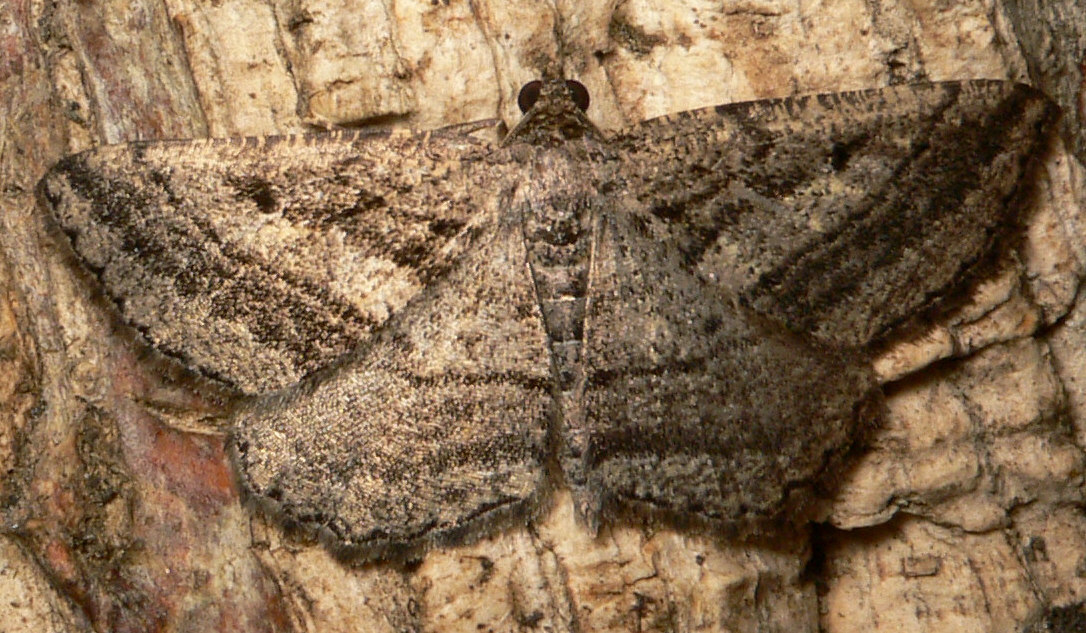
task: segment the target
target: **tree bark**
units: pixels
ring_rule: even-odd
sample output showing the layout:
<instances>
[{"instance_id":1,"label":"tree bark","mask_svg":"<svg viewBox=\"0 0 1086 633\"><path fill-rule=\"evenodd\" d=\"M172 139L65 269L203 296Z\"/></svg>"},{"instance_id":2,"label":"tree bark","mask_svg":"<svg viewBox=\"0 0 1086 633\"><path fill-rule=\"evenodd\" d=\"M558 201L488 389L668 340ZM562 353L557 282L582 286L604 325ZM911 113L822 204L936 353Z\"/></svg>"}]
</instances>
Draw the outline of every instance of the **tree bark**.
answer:
<instances>
[{"instance_id":1,"label":"tree bark","mask_svg":"<svg viewBox=\"0 0 1086 633\"><path fill-rule=\"evenodd\" d=\"M592 93L591 117L604 131L663 114L728 102L942 79L1002 78L1049 87L1066 112L1065 142L1081 157L1081 20L1044 17L1076 3L884 1L665 3L340 2L229 0L216 3L138 0L92 3L16 0L0 7L0 96L0 192L3 264L0 268L0 460L4 464L0 591L0 619L9 630L574 631L1017 631L1072 622L1086 596L1086 520L1082 513L1086 436L1086 307L1075 303L1084 266L1081 166L1061 147L1054 147L1036 183L1038 204L1018 249L958 310L885 350L876 367L886 381L891 415L825 510L825 524L772 543L743 544L670 526L605 525L597 538L575 520L568 494L558 489L543 515L470 545L436 550L409 564L345 565L243 506L224 451L221 415L230 396L209 385L194 385L120 324L70 258L34 201L35 181L62 155L98 144L153 139L298 133L341 124L422 129L497 116L515 125L517 90L554 59ZM1045 50L1042 32L1061 44Z\"/></svg>"}]
</instances>

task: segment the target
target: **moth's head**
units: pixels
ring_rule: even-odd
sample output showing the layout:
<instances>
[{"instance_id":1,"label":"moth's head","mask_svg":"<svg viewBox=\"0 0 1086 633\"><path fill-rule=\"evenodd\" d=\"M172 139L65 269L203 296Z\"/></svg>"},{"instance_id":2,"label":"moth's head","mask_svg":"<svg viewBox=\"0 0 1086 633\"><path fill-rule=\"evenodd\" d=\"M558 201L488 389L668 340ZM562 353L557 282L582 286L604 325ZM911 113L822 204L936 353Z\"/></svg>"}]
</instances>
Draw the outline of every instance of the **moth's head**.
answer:
<instances>
[{"instance_id":1,"label":"moth's head","mask_svg":"<svg viewBox=\"0 0 1086 633\"><path fill-rule=\"evenodd\" d=\"M589 95L586 86L575 80L547 79L545 80L534 80L524 85L518 95L518 106L522 113L526 114L542 99L563 103L570 101L582 112L586 112L590 104Z\"/></svg>"},{"instance_id":2,"label":"moth's head","mask_svg":"<svg viewBox=\"0 0 1086 633\"><path fill-rule=\"evenodd\" d=\"M505 138L502 144L524 143L540 146L554 146L586 137L600 138L600 133L587 117L585 113L589 105L589 94L583 84L573 80L546 78L527 83L521 89L518 96L518 105L524 114L523 118Z\"/></svg>"}]
</instances>

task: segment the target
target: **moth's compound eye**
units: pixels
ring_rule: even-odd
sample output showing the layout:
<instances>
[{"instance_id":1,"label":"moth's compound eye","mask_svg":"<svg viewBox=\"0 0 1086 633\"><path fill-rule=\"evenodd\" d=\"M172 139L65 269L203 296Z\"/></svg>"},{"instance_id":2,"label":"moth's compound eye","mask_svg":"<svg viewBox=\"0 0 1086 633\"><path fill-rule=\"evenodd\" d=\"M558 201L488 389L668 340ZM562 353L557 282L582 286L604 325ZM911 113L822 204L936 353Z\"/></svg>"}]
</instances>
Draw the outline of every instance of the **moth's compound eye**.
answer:
<instances>
[{"instance_id":1,"label":"moth's compound eye","mask_svg":"<svg viewBox=\"0 0 1086 633\"><path fill-rule=\"evenodd\" d=\"M537 101L541 91L542 82L538 80L534 80L524 85L521 89L518 95L518 106L522 113L526 113Z\"/></svg>"},{"instance_id":2,"label":"moth's compound eye","mask_svg":"<svg viewBox=\"0 0 1086 633\"><path fill-rule=\"evenodd\" d=\"M518 106L522 113L526 113L537 101L540 95L542 87L542 82L538 80L534 80L524 85L521 89L518 95ZM588 92L585 86L579 82L574 80L566 80L566 84L570 98L580 110L587 111L590 101Z\"/></svg>"},{"instance_id":3,"label":"moth's compound eye","mask_svg":"<svg viewBox=\"0 0 1086 633\"><path fill-rule=\"evenodd\" d=\"M589 94L586 87L578 81L572 80L566 80L567 89L569 90L570 97L576 105L582 111L587 111L590 103Z\"/></svg>"}]
</instances>

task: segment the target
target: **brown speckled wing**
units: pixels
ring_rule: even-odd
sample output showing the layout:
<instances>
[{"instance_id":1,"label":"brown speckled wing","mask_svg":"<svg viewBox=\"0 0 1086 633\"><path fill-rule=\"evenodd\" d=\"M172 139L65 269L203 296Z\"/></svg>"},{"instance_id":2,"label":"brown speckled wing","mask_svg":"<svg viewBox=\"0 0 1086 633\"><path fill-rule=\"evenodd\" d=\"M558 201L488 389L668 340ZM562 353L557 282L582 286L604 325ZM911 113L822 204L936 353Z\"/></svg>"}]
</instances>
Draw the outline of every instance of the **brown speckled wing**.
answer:
<instances>
[{"instance_id":1,"label":"brown speckled wing","mask_svg":"<svg viewBox=\"0 0 1086 633\"><path fill-rule=\"evenodd\" d=\"M528 272L519 226L505 222L480 238L449 275L435 282L385 324L373 339L332 368L274 396L260 399L238 414L232 446L243 484L251 496L289 524L320 534L337 554L350 558L400 555L432 544L459 540L494 522L524 514L543 491L549 420L553 413L550 360L546 336ZM497 203L485 206L485 215L496 216Z\"/></svg>"},{"instance_id":2,"label":"brown speckled wing","mask_svg":"<svg viewBox=\"0 0 1086 633\"><path fill-rule=\"evenodd\" d=\"M141 331L156 348L180 359L188 367L249 393L267 392L290 384L355 347L427 285L444 275L482 228L471 223L492 194L475 185L490 146L470 136L450 134L411 135L340 132L329 134L269 138L137 143L99 148L64 158L44 177L39 190L84 263L93 270L127 322Z\"/></svg>"},{"instance_id":3,"label":"brown speckled wing","mask_svg":"<svg viewBox=\"0 0 1086 633\"><path fill-rule=\"evenodd\" d=\"M855 353L820 346L741 306L730 296L683 265L682 254L669 246L670 226L643 210L630 209L601 220L591 275L585 335L583 404L589 438L583 462L565 465L566 472L583 472L590 508L642 507L682 519L704 518L748 532L803 508L820 485L838 474L843 455L880 420L881 394L869 365Z\"/></svg>"},{"instance_id":4,"label":"brown speckled wing","mask_svg":"<svg viewBox=\"0 0 1086 633\"><path fill-rule=\"evenodd\" d=\"M898 86L864 91L737 103L681 113L647 121L612 140L625 159L629 191L657 218L676 227L672 242L690 266L738 294L746 305L830 344L857 347L875 341L919 312L951 297L991 254L998 239L1016 226L1022 210L1020 185L1030 160L1042 150L1058 109L1039 92L1022 84L982 80Z\"/></svg>"}]
</instances>

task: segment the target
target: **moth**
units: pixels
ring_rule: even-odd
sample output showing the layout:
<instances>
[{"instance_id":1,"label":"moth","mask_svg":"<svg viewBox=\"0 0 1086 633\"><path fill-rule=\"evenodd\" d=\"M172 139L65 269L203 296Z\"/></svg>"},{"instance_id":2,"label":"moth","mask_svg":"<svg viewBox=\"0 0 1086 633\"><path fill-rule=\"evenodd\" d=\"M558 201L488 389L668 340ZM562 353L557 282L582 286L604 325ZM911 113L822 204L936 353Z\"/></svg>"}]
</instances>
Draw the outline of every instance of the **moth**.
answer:
<instances>
[{"instance_id":1,"label":"moth","mask_svg":"<svg viewBox=\"0 0 1086 633\"><path fill-rule=\"evenodd\" d=\"M915 317L945 305L981 270L1021 219L1031 161L1043 150L1058 110L1030 87L999 81L945 82L731 104L663 116L606 136L586 118L587 93L580 84L549 78L521 90L523 119L497 144L453 127L420 134L348 131L300 136L132 143L98 148L64 158L42 179L39 196L122 316L159 350L242 394L229 444L244 492L287 524L322 534L334 551L351 559L369 559L478 535L501 519L529 514L555 485L570 487L579 516L594 528L600 519L640 511L748 532L776 522L799 521L813 496L840 474L846 452L881 418L881 392L869 363L874 346Z\"/></svg>"}]
</instances>

